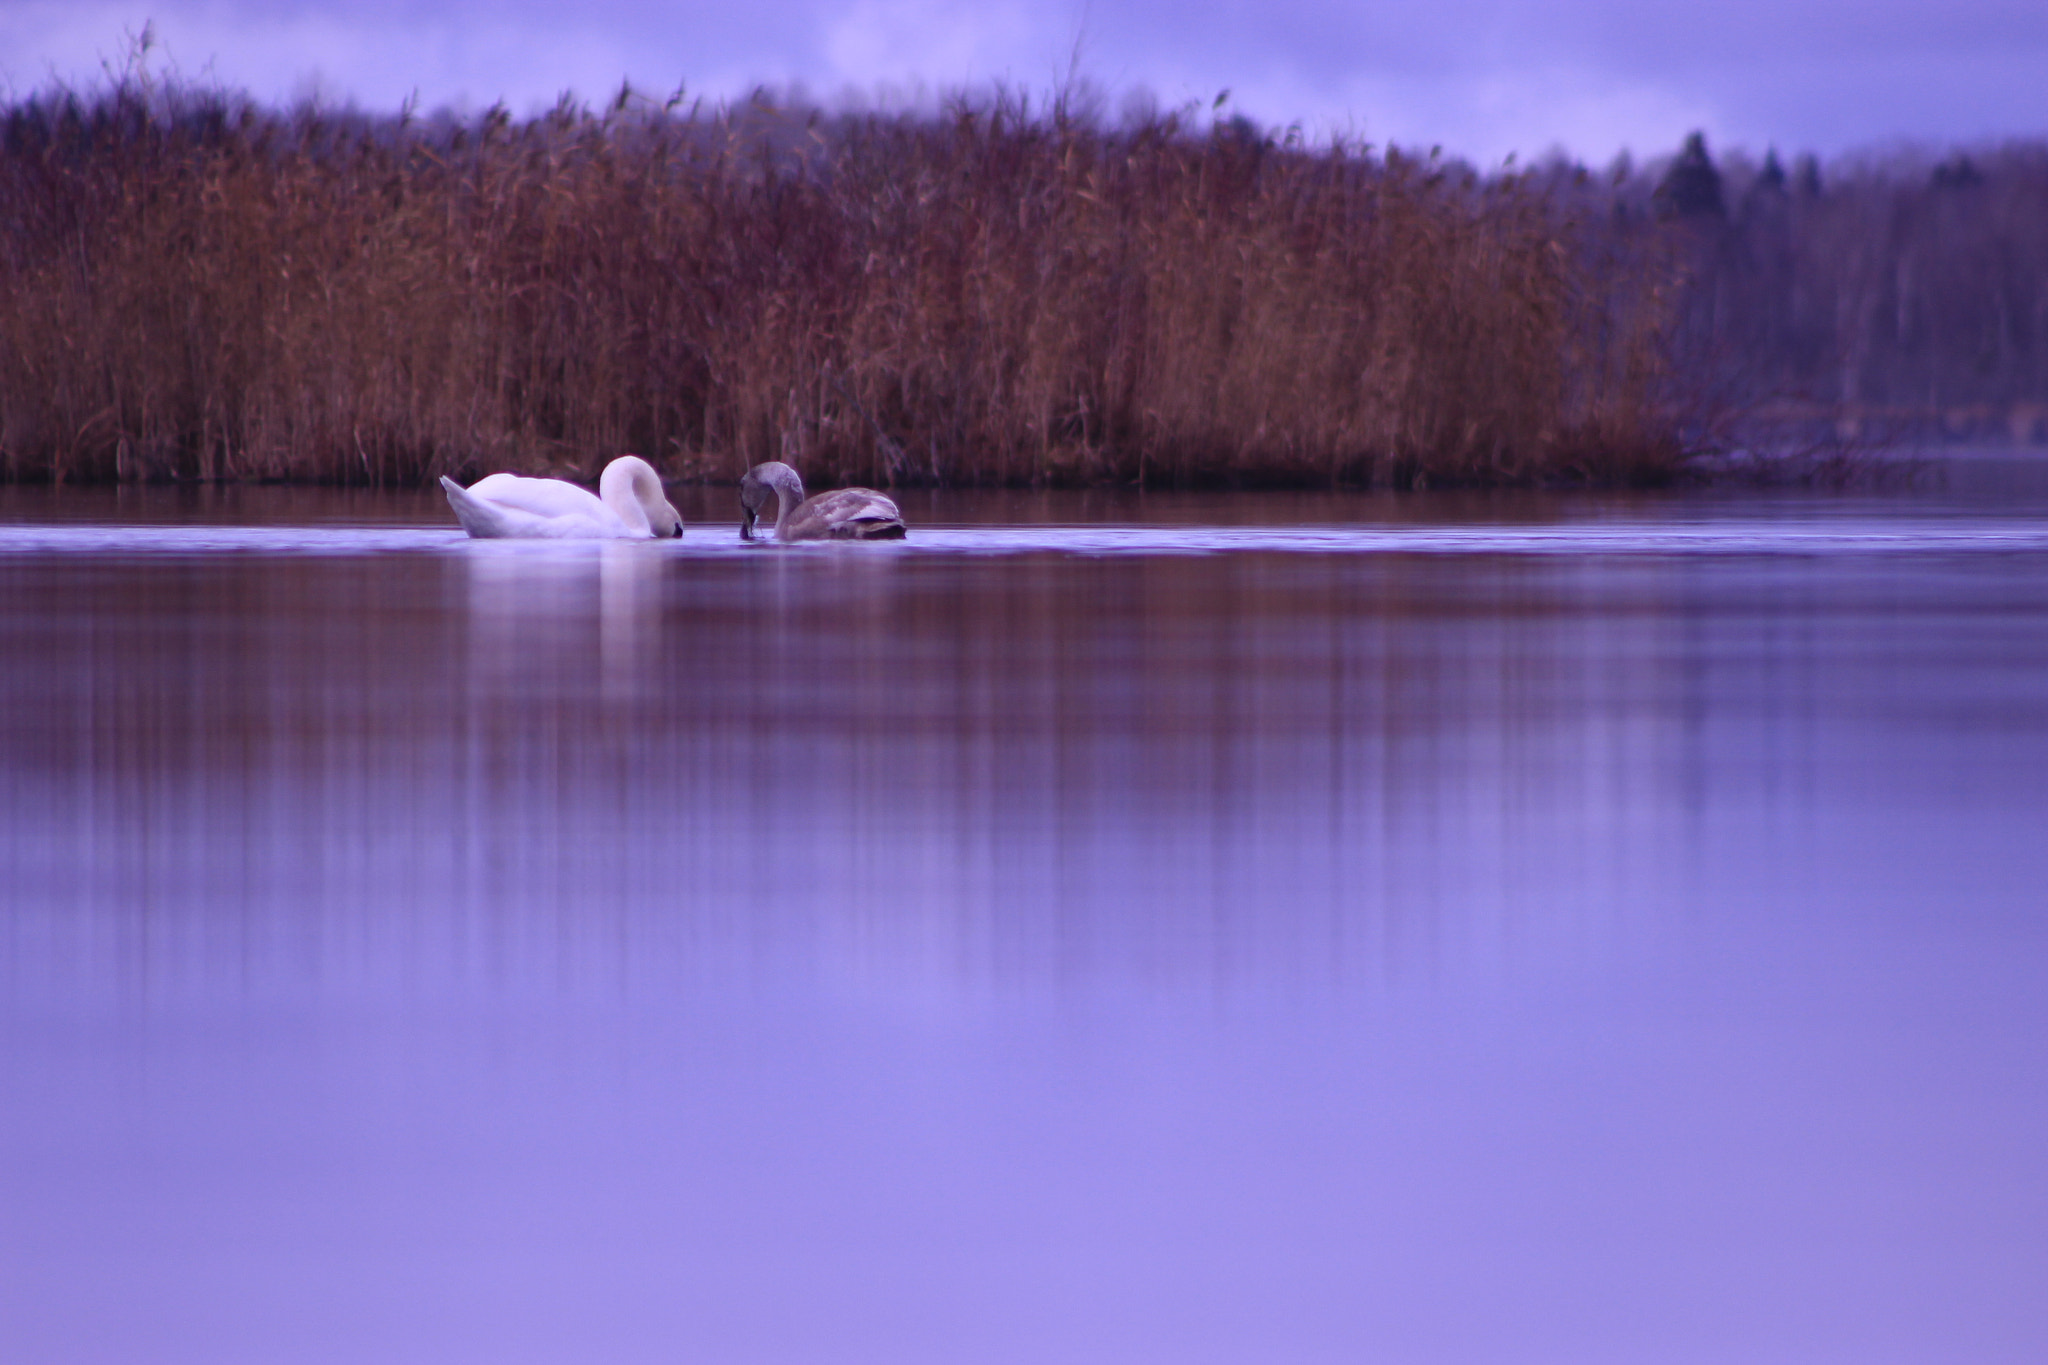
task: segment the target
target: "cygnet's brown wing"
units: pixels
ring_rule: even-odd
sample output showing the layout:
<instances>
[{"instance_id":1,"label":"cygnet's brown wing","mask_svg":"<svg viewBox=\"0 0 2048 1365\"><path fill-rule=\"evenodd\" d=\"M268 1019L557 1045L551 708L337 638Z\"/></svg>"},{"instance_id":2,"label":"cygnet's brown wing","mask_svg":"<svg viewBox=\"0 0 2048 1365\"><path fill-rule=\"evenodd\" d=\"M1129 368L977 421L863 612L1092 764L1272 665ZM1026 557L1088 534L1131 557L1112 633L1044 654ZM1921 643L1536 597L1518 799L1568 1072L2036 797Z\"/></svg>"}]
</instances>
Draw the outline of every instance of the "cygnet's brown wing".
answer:
<instances>
[{"instance_id":1,"label":"cygnet's brown wing","mask_svg":"<svg viewBox=\"0 0 2048 1365\"><path fill-rule=\"evenodd\" d=\"M786 534L789 540L829 538L850 539L889 539L904 538L906 530L899 510L891 499L873 490L861 488L846 488L820 494L808 500L792 513Z\"/></svg>"}]
</instances>

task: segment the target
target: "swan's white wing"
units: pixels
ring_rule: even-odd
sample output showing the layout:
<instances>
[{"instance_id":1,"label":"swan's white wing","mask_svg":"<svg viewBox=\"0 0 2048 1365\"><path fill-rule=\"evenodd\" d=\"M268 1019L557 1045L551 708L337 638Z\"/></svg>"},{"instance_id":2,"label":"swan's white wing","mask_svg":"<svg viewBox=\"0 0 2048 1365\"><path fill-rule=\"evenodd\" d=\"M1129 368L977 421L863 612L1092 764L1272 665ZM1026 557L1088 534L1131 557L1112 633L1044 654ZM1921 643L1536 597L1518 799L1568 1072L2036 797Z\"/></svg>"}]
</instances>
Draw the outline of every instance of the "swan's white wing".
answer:
<instances>
[{"instance_id":1,"label":"swan's white wing","mask_svg":"<svg viewBox=\"0 0 2048 1365\"><path fill-rule=\"evenodd\" d=\"M597 495L577 485L562 480L524 477L506 473L492 474L470 486L467 492L473 497L542 518L581 516L602 522L617 519L616 515Z\"/></svg>"},{"instance_id":2,"label":"swan's white wing","mask_svg":"<svg viewBox=\"0 0 2048 1365\"><path fill-rule=\"evenodd\" d=\"M506 473L487 477L466 490L444 476L440 481L463 528L474 538L623 538L631 535L617 515L587 491L561 481L523 478Z\"/></svg>"}]
</instances>

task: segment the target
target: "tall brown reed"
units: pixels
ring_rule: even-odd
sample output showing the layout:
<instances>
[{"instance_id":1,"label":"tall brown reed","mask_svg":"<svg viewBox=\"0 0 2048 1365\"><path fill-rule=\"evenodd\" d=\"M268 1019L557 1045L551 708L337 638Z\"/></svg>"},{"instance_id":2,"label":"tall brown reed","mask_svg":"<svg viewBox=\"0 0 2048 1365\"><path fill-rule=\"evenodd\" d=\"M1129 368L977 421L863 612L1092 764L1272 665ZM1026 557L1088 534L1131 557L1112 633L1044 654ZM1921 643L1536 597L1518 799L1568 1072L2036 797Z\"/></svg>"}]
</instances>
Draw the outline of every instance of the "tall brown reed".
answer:
<instances>
[{"instance_id":1,"label":"tall brown reed","mask_svg":"<svg viewBox=\"0 0 2048 1365\"><path fill-rule=\"evenodd\" d=\"M0 470L13 479L292 479L402 483L503 468L586 473L625 448L648 454L672 477L729 478L759 459L788 458L818 482L1082 483L1099 481L1281 483L1639 479L1667 475L1684 455L1660 355L1671 268L1649 228L1633 238L1573 220L1566 201L1513 176L1489 179L1347 145L1308 150L1234 123L1200 128L1172 116L1112 129L1009 95L956 103L943 115L824 116L767 105L679 113L622 99L596 113L567 103L534 120L417 121L264 110L230 97L119 86L95 96L39 95L0 114Z\"/></svg>"}]
</instances>

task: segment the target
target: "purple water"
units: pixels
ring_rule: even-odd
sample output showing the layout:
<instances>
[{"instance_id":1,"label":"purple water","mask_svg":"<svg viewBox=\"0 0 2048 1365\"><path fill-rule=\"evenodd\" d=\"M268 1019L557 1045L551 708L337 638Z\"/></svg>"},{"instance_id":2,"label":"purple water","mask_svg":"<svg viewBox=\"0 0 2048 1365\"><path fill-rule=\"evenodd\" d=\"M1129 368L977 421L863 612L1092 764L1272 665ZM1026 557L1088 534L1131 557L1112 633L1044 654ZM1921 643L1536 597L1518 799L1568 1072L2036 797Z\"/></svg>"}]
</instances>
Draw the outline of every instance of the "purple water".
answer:
<instances>
[{"instance_id":1,"label":"purple water","mask_svg":"<svg viewBox=\"0 0 2048 1365\"><path fill-rule=\"evenodd\" d=\"M847 1362L2036 1361L2048 1353L2048 492L2039 469L1872 495L1411 498L917 498L903 546L739 547L727 494L696 499L680 546L471 544L424 495L0 492L0 1361L27 1362Z\"/></svg>"}]
</instances>

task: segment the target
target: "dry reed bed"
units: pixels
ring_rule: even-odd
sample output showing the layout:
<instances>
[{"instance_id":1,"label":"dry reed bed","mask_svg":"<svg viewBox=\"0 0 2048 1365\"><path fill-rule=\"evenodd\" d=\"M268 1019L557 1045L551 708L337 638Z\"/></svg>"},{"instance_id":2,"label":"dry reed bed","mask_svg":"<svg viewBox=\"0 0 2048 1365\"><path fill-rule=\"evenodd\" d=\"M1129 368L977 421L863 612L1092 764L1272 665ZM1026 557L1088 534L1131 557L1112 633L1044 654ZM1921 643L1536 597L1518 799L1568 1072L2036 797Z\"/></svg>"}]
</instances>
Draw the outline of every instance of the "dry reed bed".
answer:
<instances>
[{"instance_id":1,"label":"dry reed bed","mask_svg":"<svg viewBox=\"0 0 2048 1365\"><path fill-rule=\"evenodd\" d=\"M622 99L607 111L419 123L267 111L227 97L120 87L86 100L59 92L0 114L0 467L7 479L277 479L401 483L501 469L588 473L621 449L647 453L672 477L727 478L762 458L788 458L818 483L1384 483L1658 479L1684 454L1665 399L1661 336L1674 277L1655 229L1575 222L1565 195L1339 145L1317 151L1273 142L1242 125L1103 127L1006 98L937 115L807 116L758 105L687 115Z\"/></svg>"}]
</instances>

